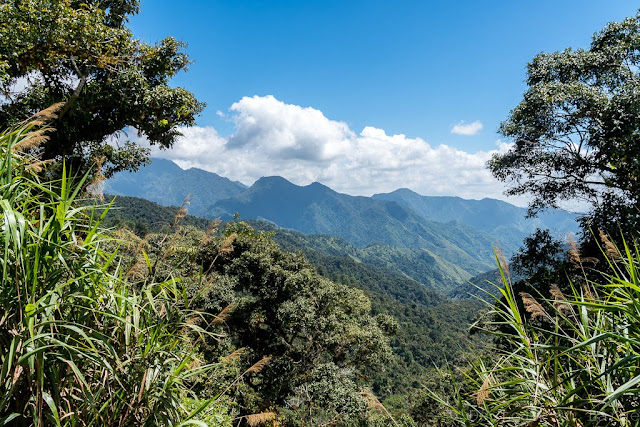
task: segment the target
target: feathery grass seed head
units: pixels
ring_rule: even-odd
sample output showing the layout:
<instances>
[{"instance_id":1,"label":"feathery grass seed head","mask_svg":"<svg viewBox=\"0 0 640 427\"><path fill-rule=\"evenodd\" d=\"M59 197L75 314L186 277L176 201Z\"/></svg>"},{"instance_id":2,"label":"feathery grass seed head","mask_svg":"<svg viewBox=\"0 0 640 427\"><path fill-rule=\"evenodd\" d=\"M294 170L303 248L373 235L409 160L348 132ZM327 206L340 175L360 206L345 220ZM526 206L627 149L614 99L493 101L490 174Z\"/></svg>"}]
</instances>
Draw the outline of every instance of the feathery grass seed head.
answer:
<instances>
[{"instance_id":1,"label":"feathery grass seed head","mask_svg":"<svg viewBox=\"0 0 640 427\"><path fill-rule=\"evenodd\" d=\"M569 232L568 239L570 248L568 252L568 256L569 260L574 266L578 267L582 264L582 260L578 249L575 241L572 234L570 233Z\"/></svg>"},{"instance_id":2,"label":"feathery grass seed head","mask_svg":"<svg viewBox=\"0 0 640 427\"><path fill-rule=\"evenodd\" d=\"M253 427L263 425L268 422L275 420L277 414L273 412L265 412L256 414L246 415L245 418L249 426Z\"/></svg>"},{"instance_id":3,"label":"feathery grass seed head","mask_svg":"<svg viewBox=\"0 0 640 427\"><path fill-rule=\"evenodd\" d=\"M485 378L480 388L476 394L476 400L478 405L482 405L488 398L491 390L491 387L494 382L493 378L491 374L488 374Z\"/></svg>"},{"instance_id":4,"label":"feathery grass seed head","mask_svg":"<svg viewBox=\"0 0 640 427\"><path fill-rule=\"evenodd\" d=\"M542 305L532 296L528 293L524 292L521 292L520 295L522 299L525 309L529 313L530 313L532 318L543 317L549 319L550 317Z\"/></svg>"},{"instance_id":5,"label":"feathery grass seed head","mask_svg":"<svg viewBox=\"0 0 640 427\"><path fill-rule=\"evenodd\" d=\"M217 325L221 324L228 318L235 307L235 304L231 304L227 305L219 314L215 316L215 317L212 323Z\"/></svg>"},{"instance_id":6,"label":"feathery grass seed head","mask_svg":"<svg viewBox=\"0 0 640 427\"><path fill-rule=\"evenodd\" d=\"M602 230L599 230L599 234L604 246L605 255L609 258L613 260L617 260L621 258L619 250Z\"/></svg>"},{"instance_id":7,"label":"feathery grass seed head","mask_svg":"<svg viewBox=\"0 0 640 427\"><path fill-rule=\"evenodd\" d=\"M246 373L257 373L263 370L267 365L271 359L271 356L264 356L261 360L257 362L248 369L247 369Z\"/></svg>"}]
</instances>

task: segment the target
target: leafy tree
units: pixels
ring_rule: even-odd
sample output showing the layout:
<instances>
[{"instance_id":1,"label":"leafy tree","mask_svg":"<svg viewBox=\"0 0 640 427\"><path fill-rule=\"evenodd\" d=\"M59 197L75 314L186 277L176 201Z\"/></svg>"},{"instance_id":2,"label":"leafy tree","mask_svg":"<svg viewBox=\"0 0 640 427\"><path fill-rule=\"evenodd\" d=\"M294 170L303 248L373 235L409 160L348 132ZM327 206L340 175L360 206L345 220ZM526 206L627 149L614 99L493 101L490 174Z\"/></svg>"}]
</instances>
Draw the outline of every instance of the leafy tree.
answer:
<instances>
[{"instance_id":1,"label":"leafy tree","mask_svg":"<svg viewBox=\"0 0 640 427\"><path fill-rule=\"evenodd\" d=\"M210 332L198 349L204 359L218 366L192 387L198 395L209 396L217 403L220 395L228 395L240 412L239 420L253 415L274 413L287 425L315 425L330 422L358 422L375 416L367 411L367 402L361 393L372 383L371 377L381 372L392 356L387 335L396 325L389 315L371 316L371 303L362 291L320 277L303 255L283 252L266 232L257 233L244 222L227 224L225 234L220 236L215 222L206 232L190 226L176 226L171 234L150 234L141 239L133 237L131 232L118 231L129 235L115 260L131 282L150 275L154 281L171 280L176 273L182 277L181 286L195 307L214 316L212 324L206 325L199 319L193 318L194 325L205 328ZM183 209L176 218L182 217Z\"/></svg>"},{"instance_id":2,"label":"leafy tree","mask_svg":"<svg viewBox=\"0 0 640 427\"><path fill-rule=\"evenodd\" d=\"M541 281L548 281L553 272L561 267L565 261L562 242L554 238L548 230L541 230L539 229L530 236L524 239L523 247L511 258L512 266L516 274L523 275L529 277L534 275L538 275Z\"/></svg>"},{"instance_id":3,"label":"leafy tree","mask_svg":"<svg viewBox=\"0 0 640 427\"><path fill-rule=\"evenodd\" d=\"M41 150L44 159L67 159L67 165L72 160L74 170L87 169L94 158L104 159L104 171L108 176L118 170L135 169L147 159L147 151L132 142L116 145L108 143L108 139L129 127L135 128L153 144L169 148L179 134L178 126L194 125L194 119L204 106L189 91L168 86L170 78L187 68L189 61L183 50L185 45L169 36L154 46L135 39L126 25L129 17L139 11L139 0L24 0L0 3L0 91L2 98L0 105L0 127L6 127L55 103L64 103L48 140Z\"/></svg>"},{"instance_id":4,"label":"leafy tree","mask_svg":"<svg viewBox=\"0 0 640 427\"><path fill-rule=\"evenodd\" d=\"M515 141L513 147L505 154L496 154L489 163L489 168L497 178L513 185L506 194L515 195L529 194L533 196L529 212L534 214L544 208L557 206L562 201L582 200L588 202L591 210L583 222L583 229L600 228L619 235L618 226L631 231L638 225L640 196L640 95L640 14L618 23L611 23L594 36L589 49L567 49L561 52L538 54L528 66L528 88L521 103L510 113L510 117L500 126L501 134Z\"/></svg>"},{"instance_id":5,"label":"leafy tree","mask_svg":"<svg viewBox=\"0 0 640 427\"><path fill-rule=\"evenodd\" d=\"M328 422L332 420L350 420L364 415L365 405L360 393L365 384L360 378L372 370L379 369L390 360L391 352L385 331L394 328L394 321L387 315L371 316L371 303L362 292L330 281L318 275L301 254L284 253L265 233L256 233L245 223L233 223L228 226L226 239L212 241L201 248L198 259L205 271L210 269L216 278L205 298L204 306L216 314L225 305L233 303L234 307L226 321L235 346L244 348L246 354L259 358L263 355L271 355L268 366L250 384L260 398L254 403L263 406L272 403L291 410L308 423ZM230 288L233 294L227 294L221 290Z\"/></svg>"}]
</instances>

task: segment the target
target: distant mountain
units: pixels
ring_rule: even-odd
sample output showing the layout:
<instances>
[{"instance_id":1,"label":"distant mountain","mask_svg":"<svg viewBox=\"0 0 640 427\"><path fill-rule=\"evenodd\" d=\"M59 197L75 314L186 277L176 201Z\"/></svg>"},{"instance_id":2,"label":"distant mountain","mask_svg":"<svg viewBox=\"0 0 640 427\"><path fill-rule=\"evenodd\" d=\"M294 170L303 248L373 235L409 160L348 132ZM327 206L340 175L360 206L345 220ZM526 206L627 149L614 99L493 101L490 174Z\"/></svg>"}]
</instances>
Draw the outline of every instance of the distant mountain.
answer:
<instances>
[{"instance_id":1,"label":"distant mountain","mask_svg":"<svg viewBox=\"0 0 640 427\"><path fill-rule=\"evenodd\" d=\"M245 191L247 187L241 183L232 181L217 174L194 168L183 170L172 161L153 157L150 164L141 168L138 172L119 172L113 177L106 181L105 192L109 194L139 197L167 206L180 206L188 194L190 194L190 201L189 212L194 215L211 217L207 209L211 204L218 200L230 197Z\"/></svg>"},{"instance_id":2,"label":"distant mountain","mask_svg":"<svg viewBox=\"0 0 640 427\"><path fill-rule=\"evenodd\" d=\"M230 198L218 201L211 206L209 211L225 220L231 218L237 211L244 219L264 219L285 228L297 230L307 234L325 234L340 237L361 248L374 244L408 248L421 248L423 256L458 266L472 274L484 271L492 267L494 238L486 233L461 223L439 223L425 219L410 209L395 202L354 196L338 193L319 183L314 183L307 186L297 186L280 177L267 177L260 179L246 191Z\"/></svg>"},{"instance_id":3,"label":"distant mountain","mask_svg":"<svg viewBox=\"0 0 640 427\"><path fill-rule=\"evenodd\" d=\"M339 193L319 183L302 186L295 185L281 177L266 177L258 180L249 188L242 184L199 169L183 170L170 160L152 159L151 164L134 173L122 172L107 181L105 193L140 197L165 205L180 205L187 194L191 194L189 213L198 216L228 220L238 212L243 219L260 219L304 233L337 236L350 243L358 253L354 256L363 262L386 266L418 281L444 291L454 283L458 283L494 267L493 248L497 243L508 256L520 246L522 239L538 226L552 229L559 233L575 229L575 216L566 212L556 211L531 220L525 219L525 210L501 201L489 199L467 200L455 197L425 197L404 188L388 194L377 194L371 198L351 196Z\"/></svg>"},{"instance_id":4,"label":"distant mountain","mask_svg":"<svg viewBox=\"0 0 640 427\"><path fill-rule=\"evenodd\" d=\"M524 239L538 228L549 228L554 235L563 236L568 232L575 233L579 230L576 221L577 215L561 210L551 210L541 214L536 218L526 219L526 209L496 199L468 200L457 197L423 196L408 189L400 189L390 193L376 194L371 197L378 200L394 201L414 211L429 220L443 222L456 221L489 233L499 239L504 247L505 253L509 253L514 244L517 248Z\"/></svg>"}]
</instances>

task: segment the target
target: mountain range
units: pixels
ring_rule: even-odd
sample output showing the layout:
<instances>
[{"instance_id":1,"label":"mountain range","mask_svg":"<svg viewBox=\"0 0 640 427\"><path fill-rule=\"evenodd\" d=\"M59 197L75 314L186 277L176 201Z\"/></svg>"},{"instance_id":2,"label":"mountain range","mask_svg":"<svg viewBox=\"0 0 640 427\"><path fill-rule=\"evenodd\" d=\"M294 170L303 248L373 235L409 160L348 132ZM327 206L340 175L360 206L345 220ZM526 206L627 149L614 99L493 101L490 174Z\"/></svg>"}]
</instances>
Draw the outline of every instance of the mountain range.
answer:
<instances>
[{"instance_id":1,"label":"mountain range","mask_svg":"<svg viewBox=\"0 0 640 427\"><path fill-rule=\"evenodd\" d=\"M371 198L381 200L394 201L413 210L425 218L435 221L442 222L457 221L499 237L505 243L515 241L519 244L526 237L533 233L537 228L548 229L557 236L562 236L569 232L576 232L576 216L562 210L553 210L542 212L533 218L527 218L527 209L515 206L504 201L487 198L480 200L468 200L457 197L437 196L423 196L403 187L391 193L374 194Z\"/></svg>"},{"instance_id":2,"label":"mountain range","mask_svg":"<svg viewBox=\"0 0 640 427\"><path fill-rule=\"evenodd\" d=\"M455 197L435 197L423 196L407 189L366 197L341 194L317 182L301 187L277 176L260 178L250 187L209 172L193 168L185 171L169 160L152 159L150 165L142 167L138 172L120 172L106 182L105 193L140 197L168 206L181 204L186 195L190 194L190 213L197 216L230 220L237 214L243 219L251 220L258 219L272 223L278 227L295 230L310 235L336 236L354 247L345 250L353 251L356 259L365 259L388 265L403 265L402 273L425 284L434 282L427 277L437 277L439 283L456 283L494 268L493 246L499 246L508 256L520 246L522 239L537 227L550 229L558 235L576 230L575 214L556 210L536 218L526 219L526 210L495 199L467 200Z\"/></svg>"}]
</instances>

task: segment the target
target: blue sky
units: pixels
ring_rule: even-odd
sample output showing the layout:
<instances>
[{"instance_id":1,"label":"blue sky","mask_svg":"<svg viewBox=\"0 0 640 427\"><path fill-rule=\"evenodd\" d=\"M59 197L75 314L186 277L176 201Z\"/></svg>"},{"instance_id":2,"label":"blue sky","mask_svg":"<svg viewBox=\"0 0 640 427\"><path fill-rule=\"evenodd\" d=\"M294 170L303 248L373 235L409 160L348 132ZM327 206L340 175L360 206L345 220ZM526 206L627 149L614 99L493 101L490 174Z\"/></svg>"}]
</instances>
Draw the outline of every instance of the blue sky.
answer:
<instances>
[{"instance_id":1,"label":"blue sky","mask_svg":"<svg viewBox=\"0 0 640 427\"><path fill-rule=\"evenodd\" d=\"M561 50L567 47L588 47L592 34L608 23L635 14L637 6L628 0L546 1L451 1L447 2L355 0L291 1L191 1L141 0L142 12L130 21L134 35L152 43L170 35L189 43L188 54L194 62L188 73L178 76L173 82L190 90L209 105L188 137L207 129L219 155L228 150L260 151L272 161L274 168L249 164L244 171L212 164L216 159L205 160L200 152L178 146L184 153L163 153L183 166L199 166L250 184L261 175L280 174L301 185L317 179L354 195L390 190L392 185L407 181L417 192L436 194L454 193L467 197L497 196L501 191L473 189L455 192L445 186L430 185L434 177L420 178L420 170L414 170L409 178L385 179L385 164L370 161L374 155L403 158L394 151L375 151L356 161L361 152L372 146L361 133L366 129L384 130L384 136L405 135L406 144L426 144L434 150L442 145L468 155L497 149L497 128L520 99L525 89L525 65L537 52ZM359 160L359 170L369 165L370 178L359 176L349 185L349 171L355 171ZM475 127L461 127L468 135L452 133L453 126L477 122ZM290 113L290 117L272 129L272 112L276 121ZM424 150L408 153L404 155L432 154ZM264 132L263 137L249 141L256 133ZM423 162L414 164L419 169L429 165ZM262 145L273 143L280 151ZM388 167L404 168L398 162ZM397 139L401 152L404 142ZM325 169L334 167L333 175Z\"/></svg>"}]
</instances>

